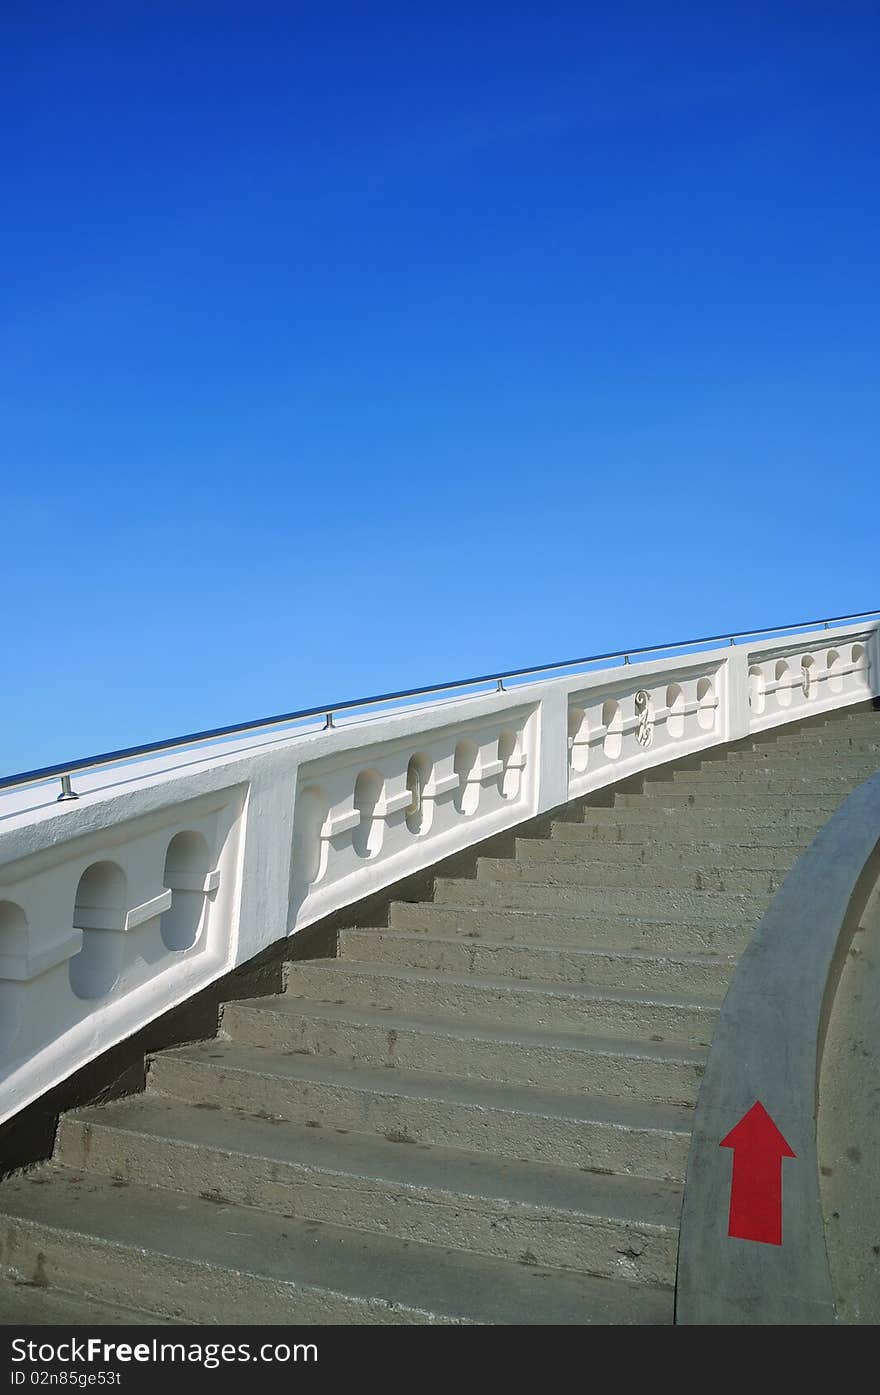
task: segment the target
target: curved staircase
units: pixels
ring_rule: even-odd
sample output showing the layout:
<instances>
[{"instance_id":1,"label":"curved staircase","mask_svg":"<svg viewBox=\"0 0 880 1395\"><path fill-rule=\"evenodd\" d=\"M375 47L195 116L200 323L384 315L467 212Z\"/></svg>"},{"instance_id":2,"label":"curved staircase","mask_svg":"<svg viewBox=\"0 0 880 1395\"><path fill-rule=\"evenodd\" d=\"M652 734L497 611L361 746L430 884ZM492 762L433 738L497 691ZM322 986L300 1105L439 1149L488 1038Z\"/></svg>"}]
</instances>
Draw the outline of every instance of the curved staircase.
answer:
<instances>
[{"instance_id":1,"label":"curved staircase","mask_svg":"<svg viewBox=\"0 0 880 1395\"><path fill-rule=\"evenodd\" d=\"M64 1115L52 1159L0 1185L0 1317L7 1321L263 1323L665 1323L672 1322L679 1210L694 1107L714 1020L737 958L788 869L842 799L880 765L880 718L865 706L763 736L654 773L573 807L509 845L512 856L479 856L472 877L436 877L433 900L391 902L387 925L340 930L335 958L290 961L283 995L226 1004L219 1038L161 1052L151 1060L146 1093Z\"/></svg>"}]
</instances>

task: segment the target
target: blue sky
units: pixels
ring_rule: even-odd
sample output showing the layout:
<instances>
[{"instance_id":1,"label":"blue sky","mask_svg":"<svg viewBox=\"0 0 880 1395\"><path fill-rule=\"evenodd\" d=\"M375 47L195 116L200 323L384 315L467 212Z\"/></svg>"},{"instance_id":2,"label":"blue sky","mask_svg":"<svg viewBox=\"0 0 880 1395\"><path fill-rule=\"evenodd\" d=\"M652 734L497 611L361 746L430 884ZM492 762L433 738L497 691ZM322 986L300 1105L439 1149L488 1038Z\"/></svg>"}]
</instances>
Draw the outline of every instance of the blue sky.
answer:
<instances>
[{"instance_id":1,"label":"blue sky","mask_svg":"<svg viewBox=\"0 0 880 1395\"><path fill-rule=\"evenodd\" d=\"M880 605L877 577L878 7L872 3L728 5L350 5L139 3L7 6L2 17L4 218L0 224L0 441L4 682L0 694L0 768L8 771L314 702L609 648Z\"/></svg>"}]
</instances>

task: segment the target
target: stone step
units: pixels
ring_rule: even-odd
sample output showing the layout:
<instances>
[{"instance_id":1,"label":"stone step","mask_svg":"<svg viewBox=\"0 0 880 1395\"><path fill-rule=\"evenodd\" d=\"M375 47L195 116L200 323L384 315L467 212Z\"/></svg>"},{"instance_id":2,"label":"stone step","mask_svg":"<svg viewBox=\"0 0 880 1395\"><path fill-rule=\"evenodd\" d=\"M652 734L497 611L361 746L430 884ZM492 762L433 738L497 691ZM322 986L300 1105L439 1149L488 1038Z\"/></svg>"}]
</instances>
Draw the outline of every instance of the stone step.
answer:
<instances>
[{"instance_id":1,"label":"stone step","mask_svg":"<svg viewBox=\"0 0 880 1395\"><path fill-rule=\"evenodd\" d=\"M551 1089L686 1106L695 1104L706 1055L706 1048L541 1031L526 1024L508 1025L439 1017L421 1018L381 1009L343 1004L315 1004L280 996L226 1004L223 1013L223 1029L234 1044L285 1053L325 1056L350 1063Z\"/></svg>"},{"instance_id":2,"label":"stone step","mask_svg":"<svg viewBox=\"0 0 880 1395\"><path fill-rule=\"evenodd\" d=\"M547 855L541 860L534 854L513 858L479 858L477 880L553 883L612 889L636 889L652 886L664 889L683 889L721 891L760 896L776 892L786 873L740 869L726 871L658 862L650 864L632 857L617 864L595 861L592 854L581 851L580 856L561 858Z\"/></svg>"},{"instance_id":3,"label":"stone step","mask_svg":"<svg viewBox=\"0 0 880 1395\"><path fill-rule=\"evenodd\" d=\"M864 770L877 770L877 753L855 753L844 751L835 751L828 746L819 746L811 752L788 752L776 745L727 756L721 760L704 760L697 766L665 766L661 768L683 776L704 771L733 778L742 773L746 776L754 771L779 770L792 776L810 776L814 773L843 774L850 776Z\"/></svg>"},{"instance_id":4,"label":"stone step","mask_svg":"<svg viewBox=\"0 0 880 1395\"><path fill-rule=\"evenodd\" d=\"M666 992L723 997L735 964L733 957L653 955L642 952L583 949L515 944L500 940L467 940L459 936L443 937L383 929L357 929L342 930L338 937L338 962L371 963L518 980L542 981L647 992Z\"/></svg>"},{"instance_id":5,"label":"stone step","mask_svg":"<svg viewBox=\"0 0 880 1395\"><path fill-rule=\"evenodd\" d=\"M586 886L489 881L464 878L435 878L435 905L467 905L473 907L528 909L545 912L560 911L580 915L641 915L663 920L678 917L705 920L715 923L756 925L769 902L769 896L746 895L670 888L605 889Z\"/></svg>"},{"instance_id":6,"label":"stone step","mask_svg":"<svg viewBox=\"0 0 880 1395\"><path fill-rule=\"evenodd\" d=\"M645 776L643 788L649 789L658 784L682 785L688 789L701 782L715 783L726 782L743 791L753 784L758 788L764 779L773 777L773 770L781 767L780 778L794 781L798 790L804 783L821 793L827 779L833 779L835 789L839 780L854 784L859 770L866 768L863 762L828 760L823 762L798 760L789 761L775 753L776 757L771 763L769 757L760 761L757 757L701 766L664 767Z\"/></svg>"},{"instance_id":7,"label":"stone step","mask_svg":"<svg viewBox=\"0 0 880 1395\"><path fill-rule=\"evenodd\" d=\"M865 693L864 697L859 701L826 714L825 725L845 725L851 722L857 723L864 721L880 723L880 715L873 707L873 698L869 693Z\"/></svg>"},{"instance_id":8,"label":"stone step","mask_svg":"<svg viewBox=\"0 0 880 1395\"><path fill-rule=\"evenodd\" d=\"M254 1207L276 1213L281 1228L292 1217L500 1259L646 1283L670 1285L674 1282L681 1189L673 1184L486 1157L445 1148L407 1148L372 1135L339 1133L262 1119L230 1110L197 1110L151 1096L138 1096L106 1107L82 1110L63 1118L59 1139L59 1160L68 1167L142 1186L155 1186L225 1204Z\"/></svg>"},{"instance_id":9,"label":"stone step","mask_svg":"<svg viewBox=\"0 0 880 1395\"><path fill-rule=\"evenodd\" d=\"M826 821L839 807L846 795L846 790L839 794L825 793L811 785L806 792L795 797L790 794L771 794L757 790L740 792L736 786L725 785L716 789L681 789L670 782L666 787L656 783L643 793L617 793L613 808L638 810L653 808L677 810L683 807L700 810L712 807L735 813L743 804L770 812L776 817L788 818L796 810L819 815Z\"/></svg>"},{"instance_id":10,"label":"stone step","mask_svg":"<svg viewBox=\"0 0 880 1395\"><path fill-rule=\"evenodd\" d=\"M67 1292L15 1274L13 1253L8 1262L12 1267L0 1276L0 1325L19 1328L34 1326L87 1327L153 1325L158 1321L154 1314L123 1307L111 1301L102 1302L81 1293ZM42 1275L38 1259L34 1272L37 1277Z\"/></svg>"},{"instance_id":11,"label":"stone step","mask_svg":"<svg viewBox=\"0 0 880 1395\"><path fill-rule=\"evenodd\" d=\"M512 1024L526 1022L535 1027L637 1040L642 1039L673 1041L708 1047L720 999L681 994L611 990L557 982L530 983L504 978L446 973L394 966L390 967L330 959L297 961L287 965L287 997L377 1007L426 1017L435 1012L444 1016Z\"/></svg>"},{"instance_id":12,"label":"stone step","mask_svg":"<svg viewBox=\"0 0 880 1395\"><path fill-rule=\"evenodd\" d=\"M10 1179L0 1188L0 1321L72 1322L453 1323L661 1322L671 1320L678 1214L693 1112L718 1006L737 957L793 863L849 792L880 769L880 714L863 707L787 726L665 766L561 811L547 838L517 838L515 857L479 857L474 878L436 878L434 902L391 904L388 927L345 927L337 932L338 959L291 962L285 995L225 1004L220 1039L164 1052L151 1061L147 1094L68 1114L61 1120L54 1164Z\"/></svg>"},{"instance_id":13,"label":"stone step","mask_svg":"<svg viewBox=\"0 0 880 1395\"><path fill-rule=\"evenodd\" d=\"M270 1325L385 1324L505 1324L658 1323L672 1320L672 1290L500 1260L292 1217L279 1217L261 1210L134 1184L121 1188L115 1179L82 1175L57 1167L3 1182L4 1252L30 1280L42 1275L51 1287L91 1294L99 1302L147 1308L158 1316L201 1325Z\"/></svg>"},{"instance_id":14,"label":"stone step","mask_svg":"<svg viewBox=\"0 0 880 1395\"><path fill-rule=\"evenodd\" d=\"M777 725L753 732L749 739L756 745L772 745L784 738L793 738L807 742L827 737L834 734L840 735L858 729L858 723L853 726L851 720L851 714L843 715L839 713L828 714L824 716L801 711L794 719ZM767 716L776 716L780 714L770 712Z\"/></svg>"},{"instance_id":15,"label":"stone step","mask_svg":"<svg viewBox=\"0 0 880 1395\"><path fill-rule=\"evenodd\" d=\"M467 939L496 938L523 943L540 943L623 950L632 949L650 952L740 954L751 937L754 927L745 921L728 924L711 922L703 916L662 920L646 916L581 915L568 913L402 902L393 902L390 908L389 919L392 928L444 936L461 935Z\"/></svg>"},{"instance_id":16,"label":"stone step","mask_svg":"<svg viewBox=\"0 0 880 1395\"><path fill-rule=\"evenodd\" d=\"M638 799L641 803L630 807L622 803L583 805L580 820L559 821L551 827L575 827L613 825L620 822L650 825L666 827L673 813L693 842L693 834L706 831L709 842L722 836L726 839L738 829L742 835L739 841L759 835L761 830L781 825L813 829L823 826L831 812L814 807L805 807L802 802L778 797L768 802L765 796L748 803L724 806L710 803L700 809L690 805L686 799L677 806L668 806L658 797L632 792L615 795L615 800Z\"/></svg>"},{"instance_id":17,"label":"stone step","mask_svg":"<svg viewBox=\"0 0 880 1395\"><path fill-rule=\"evenodd\" d=\"M873 738L866 734L849 734L833 731L827 731L808 738L797 734L779 735L773 745L781 752L799 754L807 762L812 754L835 752L862 755L876 755L880 748L880 736Z\"/></svg>"},{"instance_id":18,"label":"stone step","mask_svg":"<svg viewBox=\"0 0 880 1395\"><path fill-rule=\"evenodd\" d=\"M819 732L839 731L848 733L858 731L871 734L876 731L880 735L880 714L869 707L861 708L840 709L836 712L827 714L823 723L813 728L802 728L806 731L813 729ZM783 731L789 730L783 727Z\"/></svg>"},{"instance_id":19,"label":"stone step","mask_svg":"<svg viewBox=\"0 0 880 1395\"><path fill-rule=\"evenodd\" d=\"M295 1054L287 1056L216 1041L167 1051L152 1060L150 1089L186 1103L244 1110L315 1127L375 1133L401 1145L428 1144L534 1162L682 1182L692 1124L691 1109L470 1080L418 1072L370 1068Z\"/></svg>"},{"instance_id":20,"label":"stone step","mask_svg":"<svg viewBox=\"0 0 880 1395\"><path fill-rule=\"evenodd\" d=\"M516 864L549 862L578 861L593 869L619 870L623 868L638 868L643 878L652 878L655 871L700 870L704 869L720 872L744 870L786 873L798 856L796 846L768 847L762 845L726 843L680 843L667 846L647 845L637 846L631 843L614 843L597 846L595 840L562 841L554 838L540 839L517 838L516 843Z\"/></svg>"},{"instance_id":21,"label":"stone step","mask_svg":"<svg viewBox=\"0 0 880 1395\"><path fill-rule=\"evenodd\" d=\"M550 836L555 840L570 841L587 838L602 842L630 842L655 847L683 843L692 846L731 838L740 844L753 839L769 846L806 846L828 819L826 814L794 808L779 810L757 807L731 809L716 807L663 809L649 805L639 811L623 808L586 808L582 822L554 822Z\"/></svg>"},{"instance_id":22,"label":"stone step","mask_svg":"<svg viewBox=\"0 0 880 1395\"><path fill-rule=\"evenodd\" d=\"M828 777L846 779L854 785L869 777L880 768L880 760L842 755L813 756L808 759L786 755L772 749L761 755L756 754L722 765L703 767L703 773L712 777L736 780L754 778L755 774L797 779L806 778L819 782ZM673 778L684 780L696 771L674 772Z\"/></svg>"},{"instance_id":23,"label":"stone step","mask_svg":"<svg viewBox=\"0 0 880 1395\"><path fill-rule=\"evenodd\" d=\"M818 794L822 798L843 800L861 782L842 775L805 776L795 777L756 773L733 780L729 777L685 774L676 774L673 780L665 782L653 781L643 791L661 796L677 791L718 795L725 794L738 802L744 799L756 803L766 795L783 796L793 799L805 798L808 802Z\"/></svg>"}]
</instances>

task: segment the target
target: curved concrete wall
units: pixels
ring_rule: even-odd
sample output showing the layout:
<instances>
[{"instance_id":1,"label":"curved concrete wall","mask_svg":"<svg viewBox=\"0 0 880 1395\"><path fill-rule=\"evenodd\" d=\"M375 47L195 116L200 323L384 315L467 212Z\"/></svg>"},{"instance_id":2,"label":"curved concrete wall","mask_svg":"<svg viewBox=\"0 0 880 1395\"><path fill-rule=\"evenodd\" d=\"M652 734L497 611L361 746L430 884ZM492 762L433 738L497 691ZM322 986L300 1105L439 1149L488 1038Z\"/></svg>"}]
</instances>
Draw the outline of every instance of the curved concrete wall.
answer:
<instances>
[{"instance_id":1,"label":"curved concrete wall","mask_svg":"<svg viewBox=\"0 0 880 1395\"><path fill-rule=\"evenodd\" d=\"M820 1185L833 1299L838 1323L880 1324L880 1080L880 883L878 879L852 936L832 1004L821 1060L817 1130Z\"/></svg>"},{"instance_id":2,"label":"curved concrete wall","mask_svg":"<svg viewBox=\"0 0 880 1395\"><path fill-rule=\"evenodd\" d=\"M822 1324L836 1321L835 1290L829 1262L817 1141L820 1074L827 1036L830 1056L838 1061L848 1028L828 1034L843 969L868 906L874 904L880 875L880 778L878 774L856 789L794 866L758 927L739 964L719 1016L698 1101L686 1179L679 1252L676 1321L685 1324ZM848 1107L864 1118L877 1112L876 1070L872 1089L850 1097ZM750 1123L758 1121L760 1137L749 1136L748 1124L729 1137L757 1102L769 1116L751 1114ZM774 1186L781 1177L781 1232L773 1234Z\"/></svg>"}]
</instances>

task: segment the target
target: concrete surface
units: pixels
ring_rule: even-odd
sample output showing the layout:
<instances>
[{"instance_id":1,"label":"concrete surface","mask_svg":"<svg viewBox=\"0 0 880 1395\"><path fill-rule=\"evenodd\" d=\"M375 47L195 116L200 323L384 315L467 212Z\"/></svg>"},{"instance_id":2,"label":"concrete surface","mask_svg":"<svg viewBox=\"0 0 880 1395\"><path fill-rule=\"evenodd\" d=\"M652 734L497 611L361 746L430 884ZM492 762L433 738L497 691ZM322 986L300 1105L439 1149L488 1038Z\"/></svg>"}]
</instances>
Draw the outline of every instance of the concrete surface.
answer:
<instances>
[{"instance_id":1,"label":"concrete surface","mask_svg":"<svg viewBox=\"0 0 880 1395\"><path fill-rule=\"evenodd\" d=\"M672 1320L682 1186L708 1050L729 979L787 870L810 841L825 812L807 812L801 784L778 795L786 817L760 802L765 791L742 775L742 763L777 746L774 731L704 761L682 757L689 789L728 780L728 798L719 806L667 808L669 782L645 777L640 807L632 808L633 780L607 793L604 809L580 801L419 880L352 917L316 926L314 957L295 960L223 1007L218 1036L157 1051L149 1059L145 1093L71 1110L61 1121L53 1162L0 1184L0 1312L18 1313L24 1293L33 1311L85 1324L103 1312L148 1315L162 1322L475 1323L668 1323ZM808 758L873 740L864 715L843 712L802 724L807 789L820 788L827 774ZM788 946L788 989L801 992L802 953ZM862 777L861 762L835 775L835 799ZM780 1048L766 1069L788 1063ZM756 1039L767 1024L750 1018Z\"/></svg>"},{"instance_id":2,"label":"concrete surface","mask_svg":"<svg viewBox=\"0 0 880 1395\"><path fill-rule=\"evenodd\" d=\"M835 1322L834 1290L827 1256L816 1135L820 1061L838 976L880 871L880 776L875 775L853 792L799 860L769 908L739 964L719 1016L698 1101L685 1188L677 1292L677 1321L689 1324L825 1324ZM766 1109L796 1155L782 1163L782 1243L774 1244L732 1237L727 1233L732 1157L719 1143L757 1101ZM849 1132L876 1138L876 1094L848 1090ZM863 1208L853 1198L850 1222L869 1219L872 1245L877 1216L875 1199ZM836 1028L837 1051L853 1030L851 1017ZM876 1180L874 1167L869 1182L859 1189L863 1198Z\"/></svg>"},{"instance_id":3,"label":"concrete surface","mask_svg":"<svg viewBox=\"0 0 880 1395\"><path fill-rule=\"evenodd\" d=\"M880 1324L880 1067L880 887L875 885L862 915L858 917L834 993L822 1051L817 1128L821 1199L835 1313L839 1322L849 1324Z\"/></svg>"}]
</instances>

